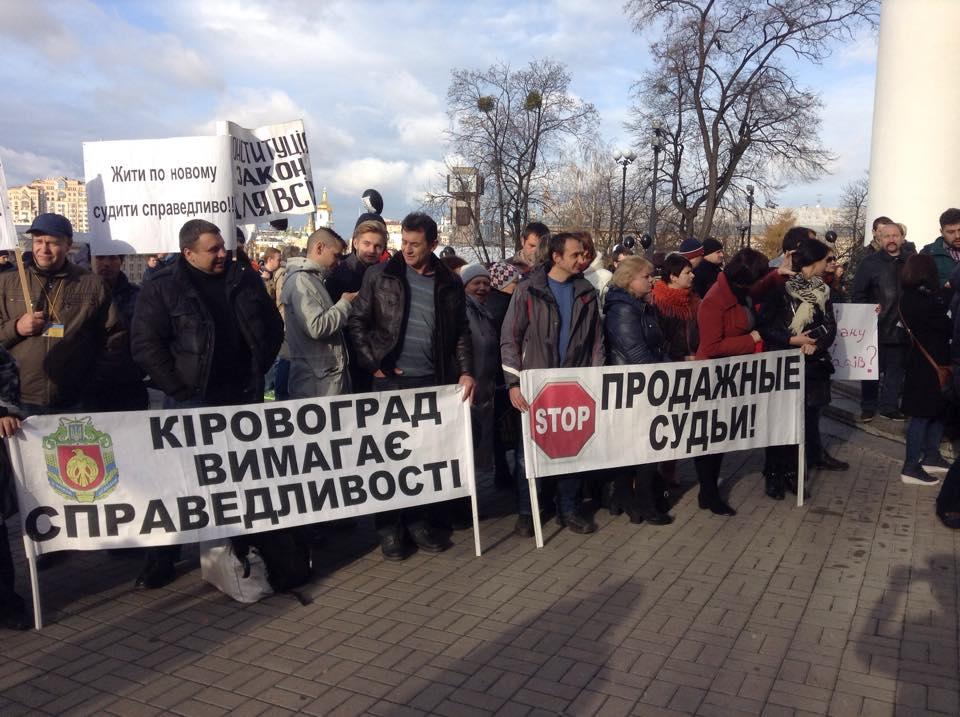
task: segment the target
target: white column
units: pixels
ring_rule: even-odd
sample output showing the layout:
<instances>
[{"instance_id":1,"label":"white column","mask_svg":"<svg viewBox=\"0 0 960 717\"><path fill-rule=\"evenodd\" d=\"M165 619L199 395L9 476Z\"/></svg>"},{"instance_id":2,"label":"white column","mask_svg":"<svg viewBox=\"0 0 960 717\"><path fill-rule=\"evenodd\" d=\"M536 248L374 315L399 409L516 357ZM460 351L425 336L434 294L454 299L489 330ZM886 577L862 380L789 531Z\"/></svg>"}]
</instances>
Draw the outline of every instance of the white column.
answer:
<instances>
[{"instance_id":1,"label":"white column","mask_svg":"<svg viewBox=\"0 0 960 717\"><path fill-rule=\"evenodd\" d=\"M866 241L871 241L870 225L877 216L885 215L908 226L908 239L921 248L939 236L938 216L944 209L960 206L960 176L956 166L960 156L960 0L882 0L869 181Z\"/></svg>"}]
</instances>

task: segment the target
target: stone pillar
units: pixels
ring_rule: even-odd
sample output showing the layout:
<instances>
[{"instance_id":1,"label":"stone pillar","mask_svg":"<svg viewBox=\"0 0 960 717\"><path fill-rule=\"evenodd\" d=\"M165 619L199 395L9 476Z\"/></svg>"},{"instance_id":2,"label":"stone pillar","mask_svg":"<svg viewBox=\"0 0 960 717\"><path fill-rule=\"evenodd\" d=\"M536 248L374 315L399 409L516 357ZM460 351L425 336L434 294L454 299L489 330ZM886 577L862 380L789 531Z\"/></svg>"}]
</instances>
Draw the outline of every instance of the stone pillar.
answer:
<instances>
[{"instance_id":1,"label":"stone pillar","mask_svg":"<svg viewBox=\"0 0 960 717\"><path fill-rule=\"evenodd\" d=\"M871 241L870 225L877 216L886 215L908 227L907 239L921 248L939 236L939 215L946 208L960 206L960 180L955 165L960 159L960 33L960 0L882 0L869 179L866 242Z\"/></svg>"}]
</instances>

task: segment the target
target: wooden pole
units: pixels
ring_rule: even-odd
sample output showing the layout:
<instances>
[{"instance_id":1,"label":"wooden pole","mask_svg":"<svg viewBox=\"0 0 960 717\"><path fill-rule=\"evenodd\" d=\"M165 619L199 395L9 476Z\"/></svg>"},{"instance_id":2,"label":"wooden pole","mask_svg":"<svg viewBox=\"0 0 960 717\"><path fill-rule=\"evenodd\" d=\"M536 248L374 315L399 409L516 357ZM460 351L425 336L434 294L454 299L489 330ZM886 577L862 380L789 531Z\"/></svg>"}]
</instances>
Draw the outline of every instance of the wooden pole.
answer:
<instances>
[{"instance_id":1,"label":"wooden pole","mask_svg":"<svg viewBox=\"0 0 960 717\"><path fill-rule=\"evenodd\" d=\"M22 255L22 249L18 246L15 251L16 259L20 281L24 296L26 311L31 314L34 311Z\"/></svg>"}]
</instances>

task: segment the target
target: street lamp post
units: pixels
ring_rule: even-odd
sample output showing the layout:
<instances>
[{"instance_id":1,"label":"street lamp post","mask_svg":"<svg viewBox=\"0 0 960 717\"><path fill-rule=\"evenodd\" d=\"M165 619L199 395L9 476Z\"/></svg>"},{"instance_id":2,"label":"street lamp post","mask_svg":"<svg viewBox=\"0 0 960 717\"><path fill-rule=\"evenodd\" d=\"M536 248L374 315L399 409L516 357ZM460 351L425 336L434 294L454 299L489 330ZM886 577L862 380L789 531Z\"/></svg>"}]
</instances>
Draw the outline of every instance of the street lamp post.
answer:
<instances>
[{"instance_id":1,"label":"street lamp post","mask_svg":"<svg viewBox=\"0 0 960 717\"><path fill-rule=\"evenodd\" d=\"M657 216L656 213L656 198L658 182L659 156L664 147L664 131L662 123L658 120L654 120L651 124L653 135L651 139L651 147L654 153L653 173L651 187L651 204L649 216L648 233L651 238L651 245L647 251L648 255L653 254L656 235Z\"/></svg>"},{"instance_id":2,"label":"street lamp post","mask_svg":"<svg viewBox=\"0 0 960 717\"><path fill-rule=\"evenodd\" d=\"M752 215L754 203L754 185L751 184L747 186L748 216L747 235L747 248L751 248L752 226Z\"/></svg>"},{"instance_id":3,"label":"street lamp post","mask_svg":"<svg viewBox=\"0 0 960 717\"><path fill-rule=\"evenodd\" d=\"M625 218L625 189L627 168L636 158L636 154L631 150L617 150L614 155L615 161L622 166L622 180L620 210L619 231L619 242L623 241Z\"/></svg>"}]
</instances>

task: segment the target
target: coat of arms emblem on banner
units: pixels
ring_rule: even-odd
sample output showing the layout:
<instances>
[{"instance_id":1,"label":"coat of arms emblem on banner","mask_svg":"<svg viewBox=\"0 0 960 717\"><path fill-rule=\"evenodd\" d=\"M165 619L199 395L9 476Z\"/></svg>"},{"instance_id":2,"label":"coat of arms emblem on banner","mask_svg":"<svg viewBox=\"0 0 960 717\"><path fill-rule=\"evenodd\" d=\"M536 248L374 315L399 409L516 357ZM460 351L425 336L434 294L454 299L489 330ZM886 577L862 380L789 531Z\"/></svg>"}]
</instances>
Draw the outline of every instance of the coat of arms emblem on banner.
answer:
<instances>
[{"instance_id":1,"label":"coat of arms emblem on banner","mask_svg":"<svg viewBox=\"0 0 960 717\"><path fill-rule=\"evenodd\" d=\"M56 431L44 437L42 441L45 457L48 481L55 491L65 497L85 504L107 496L118 484L119 476L112 448L112 439L108 434L95 428L90 417L77 418L62 418Z\"/></svg>"}]
</instances>

